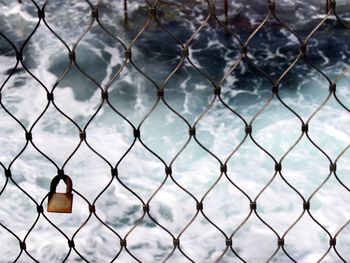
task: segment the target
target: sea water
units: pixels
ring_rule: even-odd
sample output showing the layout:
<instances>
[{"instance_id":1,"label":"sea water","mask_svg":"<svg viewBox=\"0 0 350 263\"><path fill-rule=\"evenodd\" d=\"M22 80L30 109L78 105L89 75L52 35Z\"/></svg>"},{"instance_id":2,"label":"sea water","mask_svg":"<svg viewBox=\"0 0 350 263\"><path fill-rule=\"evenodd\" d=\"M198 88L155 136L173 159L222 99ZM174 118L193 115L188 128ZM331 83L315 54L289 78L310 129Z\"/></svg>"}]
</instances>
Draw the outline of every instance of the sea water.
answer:
<instances>
[{"instance_id":1,"label":"sea water","mask_svg":"<svg viewBox=\"0 0 350 263\"><path fill-rule=\"evenodd\" d=\"M68 50L42 21L33 36L25 43L38 21L34 4L28 1L1 1L0 29L19 50L23 44L23 64L42 82L42 86L19 65L10 79L5 82L16 63L16 54L5 38L0 38L0 67L2 103L27 129L32 128L34 144L73 179L75 189L91 203L96 200L96 215L123 238L143 214L141 201L125 187L131 188L146 203L150 198L150 215L177 238L196 213L196 200L203 200L203 213L229 237L250 213L249 200L237 187L241 189L253 200L257 197L258 215L282 236L302 213L303 199L278 175L274 177L274 161L248 137L227 163L228 177L220 176L220 160L223 164L245 137L245 124L239 116L249 123L271 96L271 83L244 59L222 84L221 98L236 114L214 98L212 84L186 60L180 68L164 86L164 97L167 105L161 100L140 127L143 146L138 140L124 158L134 140L132 125L138 127L157 100L156 90L181 60L180 43L153 21L145 30L132 48L132 60L152 81L146 78L129 63L109 86L109 102L130 124L105 103L90 123L101 102L100 87L105 87L124 63L124 50L121 44L102 30L95 21L91 29L81 40L76 49L76 62L94 81L86 77L73 65L61 81L57 82L69 64ZM27 250L39 262L61 262L69 251L66 238L42 216L31 230L37 216L35 204L10 181L0 196L0 222L22 239L26 238ZM30 144L16 160L12 162L25 145L24 129L0 107L0 160L3 167L11 166L14 181L39 204L48 192L51 179L57 174L56 167ZM119 238L92 215L85 226L76 232L89 216L87 203L75 193L73 213L69 215L44 214L70 238L74 235L76 250L91 262L110 262L120 250ZM212 18L189 45L189 56L194 65L216 82L220 81L239 58L240 45L232 33L226 31ZM273 79L277 79L287 68L298 53L300 44L295 36L272 17L248 44L248 57ZM282 100L306 122L327 97L329 84L325 76L301 59L281 82L279 94ZM274 96L268 107L253 122L253 138L278 162L301 135L301 121ZM331 16L307 43L308 59L333 81L350 64L349 31ZM307 200L329 175L329 160L304 135L298 144L282 161L282 175ZM350 113L332 97L309 122L309 137L334 161L349 143ZM349 193L332 175L324 186L311 199L311 214L334 236L349 219ZM181 249L196 262L214 262L225 250L225 236L200 213L180 237ZM45 22L72 48L91 20L89 5L84 1L50 1L45 8ZM306 213L285 237L285 250L298 262L316 262L328 249L329 236ZM265 262L277 248L277 236L253 214L233 237L233 248L246 262ZM161 262L173 250L172 237L147 216L127 237L128 250L143 262ZM125 25L121 2L103 3L99 11L99 20L108 30L128 45L141 29L148 16L148 10L142 1L129 2L128 21ZM206 3L193 1L188 6L162 5L156 10L160 23L183 43L200 27L207 15ZM276 15L304 40L325 16L324 5L317 1L276 1ZM229 28L244 42L268 14L265 1L242 1L229 2ZM79 143L79 130L51 104L40 119L36 121L47 105L45 85L50 90L55 86L54 103L83 129L86 125L87 141L105 160L98 156L83 142L69 161L64 164ZM12 262L20 252L18 240L4 228L0 228L0 262ZM349 154L347 150L337 161L337 176L349 187ZM348 87L349 74L345 74L337 84L337 97L349 109L350 92ZM337 236L337 251L349 261L349 226ZM177 111L192 127L210 103L214 104L196 125L196 142L193 137L178 157L173 159L189 139L187 123L167 107ZM337 10L344 19L349 15L350 7L345 1L337 1ZM165 165L171 165L174 180L194 196L192 198L164 174ZM114 166L118 164L119 177L124 186L111 176L109 163ZM228 251L220 262L241 262L232 252ZM280 249L272 262L292 262ZM123 249L116 262L136 262ZM169 262L189 262L177 249ZM323 262L341 262L332 249ZM73 250L66 261L81 262L80 257ZM217 2L218 19L223 20L222 1ZM18 262L33 262L24 252ZM0 186L4 187L6 179L3 173L0 179ZM161 160L147 150L145 145L159 156ZM273 177L268 188L257 196ZM217 157L210 155L198 142ZM43 1L36 1L42 7ZM161 189L152 195L164 183Z\"/></svg>"}]
</instances>

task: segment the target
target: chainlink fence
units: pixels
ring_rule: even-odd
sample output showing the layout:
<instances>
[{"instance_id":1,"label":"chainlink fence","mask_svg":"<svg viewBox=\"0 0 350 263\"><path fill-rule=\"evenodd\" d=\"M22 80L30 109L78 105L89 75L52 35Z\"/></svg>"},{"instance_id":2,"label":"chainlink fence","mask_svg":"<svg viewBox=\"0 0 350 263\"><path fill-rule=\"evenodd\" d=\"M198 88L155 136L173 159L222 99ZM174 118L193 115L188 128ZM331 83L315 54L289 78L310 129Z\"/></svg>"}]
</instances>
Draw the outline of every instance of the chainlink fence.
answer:
<instances>
[{"instance_id":1,"label":"chainlink fence","mask_svg":"<svg viewBox=\"0 0 350 263\"><path fill-rule=\"evenodd\" d=\"M120 32L111 26L103 23L102 12L113 1L75 1L74 8L86 7L80 23L87 22L83 32L71 32L75 40L69 43L51 23L49 10L50 1L22 0L15 4L15 9L30 5L37 17L30 33L17 43L5 32L0 32L3 49L3 63L14 63L1 77L1 115L8 121L1 124L1 135L5 140L21 145L15 155L0 163L3 169L0 195L4 218L0 218L1 233L4 238L1 244L0 262L39 262L48 249L62 256L53 258L51 262L103 262L96 255L108 253L110 262L345 262L350 261L350 250L338 249L339 237L348 235L349 218L333 232L314 215L314 200L316 195L325 188L330 180L336 180L338 189L349 193L349 185L337 174L338 162L348 150L350 145L345 145L335 158L331 158L308 131L312 128L312 121L331 99L348 113L350 109L338 94L338 83L343 79L350 67L346 67L334 78L329 76L309 59L308 45L320 29L332 18L346 33L349 23L338 15L335 0L329 0L319 4L321 12L319 21L305 36L301 36L282 20L277 9L278 1L271 0L264 2L264 16L244 38L240 37L230 25L230 15L235 16L235 1L135 1L115 1L120 10L118 23L124 23L126 32L134 23L141 26L131 32L130 42L123 39ZM40 155L50 169L40 168L40 172L49 178L71 176L73 183L73 212L85 210L86 216L75 221L68 215L52 215L46 211L50 180L43 183L46 193L38 197L18 174L19 161L28 150ZM300 61L305 63L310 69L319 73L328 87L327 95L308 116L304 117L280 96L281 87L286 79ZM255 137L255 122L276 99L286 111L297 118L298 136L279 159ZM250 49L251 42L269 25L269 21L273 22L276 28L282 29L297 40L299 50L290 59L288 66L280 73L269 73L260 67ZM209 25L239 44L238 55L220 79L215 79L196 63L191 49ZM191 68L198 76L207 82L207 90L211 90L210 100L204 109L192 121L168 102L167 89L182 67ZM222 87L228 79L238 73L243 62L255 71L257 78L270 84L269 96L263 97L251 118L244 117L232 104L227 103ZM303 192L284 175L284 162L303 139L307 140L322 158L329 169L315 188L308 195ZM98 30L110 38L111 43L124 53L120 67L116 67L108 82L101 83L94 75L94 60L90 66L93 70L84 67L77 51L88 34L94 30ZM198 134L198 129L206 115L218 105L225 109L228 117L233 117L239 120L237 127L244 135L223 159L213 152ZM137 72L150 83L154 102L138 122L133 121L123 109L123 105L115 104L111 96L113 84L128 73L127 68ZM176 149L167 149L171 154L169 161L152 149L143 138L148 135L143 129L148 120L158 109L172 113L187 129L186 141ZM35 74L26 50L40 30L45 30L46 34L56 39L56 45L64 48L68 63L59 70L63 73L48 86L47 76ZM123 122L131 140L120 157L112 160L90 142L90 127L102 109L107 109L119 119L111 120L117 126ZM150 34L160 53L167 49L163 43L157 44L158 35L167 35L177 61L161 82L154 80L153 75L145 72L134 57L138 45L151 24L158 28ZM213 180L203 186L201 194L195 194L177 177L176 162L191 144L197 146L217 164ZM62 82L75 87L68 75L73 70L100 94L98 101L85 124L78 121L64 110L64 99L56 104L56 96ZM269 178L255 194L247 190L247 185L239 183L232 174L236 167L227 165L240 155L240 149L249 142L273 164ZM164 171L158 175L159 182L148 196L141 194L137 184L140 177L134 178L136 185L127 183L128 173L119 169L138 143L142 153L151 155ZM297 216L293 218L281 218L289 225L282 231L278 231L260 208L259 201L277 180L296 198ZM49 155L42 145L49 144L51 134L56 134L62 144L66 142L60 131L54 128L46 133L47 138L39 138L36 127L53 109L60 113L56 116L74 126L75 145L68 157ZM190 210L191 216L181 220L181 226L175 231L168 225L163 223L153 211L153 202L159 196L167 202L166 195L160 195L166 185L171 185L179 195L186 195L193 207L183 206L183 210ZM37 94L46 100L45 106L29 126L18 115L18 111L26 112L35 102L34 95L26 95L26 107L15 110L10 102L11 83L21 80L23 73L36 85ZM233 223L221 216L215 218L210 213L216 203L207 199L222 183L230 186L230 191L240 194L239 203L247 209L236 212L243 216ZM287 247L290 238L303 239L293 234L293 229L304 219L309 220L303 231L307 232L310 224L316 226L323 236L324 250L318 252L311 258L306 255L302 258L297 252L303 248L301 239L299 247ZM191 33L183 37L174 33L164 14L169 10L175 14L181 10L185 13L198 7L205 10L200 22L189 26ZM250 245L237 237L248 230L249 222L254 218L269 234L272 250L267 256L263 242L257 245L258 249L250 255L242 251ZM84 147L98 159L94 178L78 180L74 177L82 167L77 166L65 169L73 159L84 160L85 155L78 155ZM115 197L135 199L132 208L122 202L110 208L99 207L99 201L112 188L117 189ZM99 247L90 242L79 246L78 238L92 221L102 227L88 232L88 237L108 235L113 237L100 240L103 245ZM26 228L17 223L17 208L22 206L21 202L30 203L20 216L35 212L35 217L26 221ZM141 232L136 238L142 241L155 234L151 242L157 243L154 254L146 241L137 247L131 237L141 228ZM137 216L131 221L122 216L106 220L106 208L111 218L123 208ZM200 230L193 239L184 238L194 224L203 220ZM7 122L13 122L23 137L19 139L7 129ZM60 239L66 243L61 246L38 249L45 241L52 243ZM245 164L254 176L259 176L259 162ZM93 189L102 180L104 187L88 197L82 189ZM143 16L133 17L130 12L131 5L137 3ZM215 244L211 244L207 236L210 227L218 233ZM53 232L48 236L37 226L44 221ZM23 197L9 200L7 192L11 189ZM210 255L206 258L198 257L194 251L207 250ZM254 228L248 233L252 239L257 238L260 230ZM141 174L146 178L151 176L145 167L141 167ZM222 228L223 221L235 226L229 230ZM64 230L65 221L74 224L68 231ZM65 17L57 16L53 18L59 24ZM64 12L74 14L73 5ZM176 202L169 196L169 206ZM344 239L345 247L349 247L348 239ZM13 244L5 251L6 243ZM145 56L154 56L150 50ZM29 172L35 173L33 169L28 165ZM40 234L46 239L39 242ZM157 132L162 132L162 122ZM181 201L177 201L177 207L181 207ZM144 228L145 223L153 226ZM135 253L138 248L143 254ZM226 130L227 137L232 131ZM74 109L74 104L66 109ZM327 202L327 197L320 202Z\"/></svg>"}]
</instances>

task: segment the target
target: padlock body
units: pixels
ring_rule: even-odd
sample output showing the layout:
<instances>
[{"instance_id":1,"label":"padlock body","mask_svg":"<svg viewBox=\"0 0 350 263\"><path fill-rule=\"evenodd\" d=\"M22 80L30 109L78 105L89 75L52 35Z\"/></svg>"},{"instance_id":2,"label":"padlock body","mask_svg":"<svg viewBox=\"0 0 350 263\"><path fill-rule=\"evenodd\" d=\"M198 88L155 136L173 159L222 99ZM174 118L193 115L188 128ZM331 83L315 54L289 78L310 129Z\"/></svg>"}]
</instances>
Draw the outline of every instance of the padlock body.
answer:
<instances>
[{"instance_id":1,"label":"padlock body","mask_svg":"<svg viewBox=\"0 0 350 263\"><path fill-rule=\"evenodd\" d=\"M48 207L47 211L49 212L64 213L70 213L72 212L73 194L71 193L52 193L49 195L48 202Z\"/></svg>"}]
</instances>

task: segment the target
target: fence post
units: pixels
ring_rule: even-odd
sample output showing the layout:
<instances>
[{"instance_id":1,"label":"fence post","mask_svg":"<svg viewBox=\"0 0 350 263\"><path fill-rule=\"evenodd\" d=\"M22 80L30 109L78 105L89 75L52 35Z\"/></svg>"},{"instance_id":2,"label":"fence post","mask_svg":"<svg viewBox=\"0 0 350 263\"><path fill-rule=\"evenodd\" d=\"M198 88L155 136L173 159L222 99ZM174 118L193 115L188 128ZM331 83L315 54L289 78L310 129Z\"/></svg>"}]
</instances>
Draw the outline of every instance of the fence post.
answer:
<instances>
[{"instance_id":1,"label":"fence post","mask_svg":"<svg viewBox=\"0 0 350 263\"><path fill-rule=\"evenodd\" d=\"M335 8L335 0L326 0L326 13L327 15L329 11Z\"/></svg>"},{"instance_id":2,"label":"fence post","mask_svg":"<svg viewBox=\"0 0 350 263\"><path fill-rule=\"evenodd\" d=\"M128 22L128 7L127 0L124 0L124 21L126 25Z\"/></svg>"},{"instance_id":3,"label":"fence post","mask_svg":"<svg viewBox=\"0 0 350 263\"><path fill-rule=\"evenodd\" d=\"M224 0L224 9L225 21L225 25L228 26L228 1L226 0Z\"/></svg>"}]
</instances>

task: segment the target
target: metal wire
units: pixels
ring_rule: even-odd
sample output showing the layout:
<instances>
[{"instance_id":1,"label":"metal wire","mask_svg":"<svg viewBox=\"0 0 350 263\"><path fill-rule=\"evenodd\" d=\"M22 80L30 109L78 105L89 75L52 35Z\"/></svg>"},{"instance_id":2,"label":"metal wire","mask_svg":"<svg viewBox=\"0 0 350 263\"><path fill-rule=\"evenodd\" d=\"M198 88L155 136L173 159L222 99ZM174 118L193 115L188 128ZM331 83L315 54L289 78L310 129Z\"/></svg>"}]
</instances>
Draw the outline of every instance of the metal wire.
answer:
<instances>
[{"instance_id":1,"label":"metal wire","mask_svg":"<svg viewBox=\"0 0 350 263\"><path fill-rule=\"evenodd\" d=\"M37 9L38 19L35 27L19 48L1 31L0 36L8 43L16 54L16 64L2 81L0 91L5 89L10 79L16 78L16 71L20 65L41 87L47 95L47 105L29 129L15 116L4 102L0 100L1 108L23 129L25 144L8 166L1 164L6 181L0 192L0 197L11 182L37 207L37 217L22 240L12 229L0 222L0 226L18 240L20 251L14 261L20 261L24 253L35 262L39 262L27 249L27 239L40 219L44 219L56 229L67 241L68 252L62 262L66 262L73 251L79 256L82 261L90 262L75 246L74 239L93 216L120 240L120 247L111 262L117 262L122 253L127 253L138 262L143 262L143 258L139 258L128 248L128 238L147 217L166 233L173 241L171 252L160 261L165 262L172 259L173 255L178 252L191 262L196 262L184 250L181 243L182 237L197 218L201 215L222 234L222 240L225 247L214 262L219 262L230 250L240 262L248 262L233 246L235 238L254 214L276 237L276 249L265 262L271 262L279 252L283 252L291 261L297 262L286 248L285 240L289 233L303 218L308 216L315 223L320 226L329 239L328 249L315 262L321 262L333 249L339 261L346 262L345 258L337 249L337 238L349 224L350 220L333 235L319 222L310 209L315 195L333 176L346 191L350 191L349 187L337 176L337 163L350 147L350 143L333 161L308 133L312 120L333 96L343 110L350 111L339 98L337 92L336 85L350 68L346 68L334 81L309 60L307 47L310 40L324 23L333 15L346 28L349 24L337 15L335 7L336 0L326 1L326 13L324 17L304 39L279 19L274 0L266 1L267 11L265 17L243 43L230 28L227 10L232 3L224 0L224 22L217 16L216 1L209 0L199 3L208 7L207 15L193 33L184 43L161 23L157 11L161 6L167 8L181 8L181 4L162 1L146 2L149 11L148 18L130 43L125 43L102 23L99 16L99 10L103 3L99 0L96 5L87 0L84 1L90 6L90 19L88 25L77 39L72 48L46 21L45 10L48 0L40 7L36 1L31 0ZM110 167L111 176L108 183L92 202L76 190L72 191L86 201L89 211L89 215L70 237L47 217L43 204L47 200L48 194L38 203L12 176L13 166L30 144L57 169L58 175L64 175L64 168L84 143L87 147ZM203 30L210 21L214 21L228 34L238 41L241 47L240 55L222 79L217 82L192 61L190 51L192 42ZM273 20L288 31L298 39L300 46L299 52L287 68L280 76L273 78L253 62L253 58L249 51L249 45L252 40L267 24L268 20ZM77 61L76 50L82 40L91 29L93 25L97 25L124 48L125 56L123 64L107 84L103 86L85 71ZM176 66L160 85L142 70L133 59L132 50L152 21L154 22L176 42L181 49L180 58ZM305 120L280 97L279 88L287 75L301 59L328 80L329 92L319 107ZM212 98L208 105L192 124L183 116L169 105L164 95L164 90L169 82L186 62L212 84ZM238 66L244 61L258 71L271 85L271 93L263 105L250 120L246 119L224 101L221 89L227 78L236 71ZM279 160L258 143L254 135L255 120L268 108L273 99L277 99L282 105L300 121L300 136ZM69 60L69 64L52 87L48 87L28 68L23 59L23 50L36 33L39 27L45 27L65 46ZM111 86L127 66L131 66L154 85L156 101L136 127L127 116L118 111L111 102L108 95ZM299 143L305 137L318 151L328 159L330 169L328 175L311 195L305 196L285 178L282 167L285 159ZM215 103L219 103L242 121L241 127L245 132L245 136L227 158L222 160L207 148L196 135L197 126L213 107ZM141 136L144 122L162 104L179 117L188 128L188 137L186 142L168 163L146 145ZM73 66L99 89L101 93L100 104L85 126L81 126L76 122L56 104L54 98L56 88L65 78ZM90 145L87 133L87 128L103 107L109 107L117 115L127 122L133 132L133 141L121 158L114 164ZM58 164L36 145L32 132L37 123L47 112L50 107L54 107L61 115L74 125L79 139L75 148L60 167ZM230 177L227 169L228 163L249 139L274 162L275 166L272 176L256 196L251 196ZM118 173L119 166L135 145L137 141L164 166L164 179L148 199L143 199L121 179ZM218 162L218 177L199 199L173 176L172 169L174 163L192 141ZM293 191L300 197L300 204L303 209L298 217L283 234L279 234L260 213L258 207L260 197L278 177ZM142 207L143 213L125 235L121 235L99 216L96 203L115 181L136 197ZM250 210L242 222L230 233L225 232L215 221L208 216L205 209L206 199L220 181L225 180L245 196ZM182 228L177 236L156 220L150 209L153 199L168 181L174 183L180 191L188 195L196 203L193 216ZM125 12L125 24L131 19L128 15L128 1L125 0L121 6Z\"/></svg>"}]
</instances>

